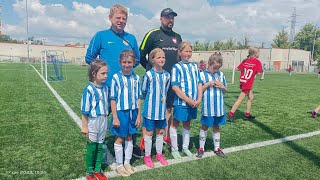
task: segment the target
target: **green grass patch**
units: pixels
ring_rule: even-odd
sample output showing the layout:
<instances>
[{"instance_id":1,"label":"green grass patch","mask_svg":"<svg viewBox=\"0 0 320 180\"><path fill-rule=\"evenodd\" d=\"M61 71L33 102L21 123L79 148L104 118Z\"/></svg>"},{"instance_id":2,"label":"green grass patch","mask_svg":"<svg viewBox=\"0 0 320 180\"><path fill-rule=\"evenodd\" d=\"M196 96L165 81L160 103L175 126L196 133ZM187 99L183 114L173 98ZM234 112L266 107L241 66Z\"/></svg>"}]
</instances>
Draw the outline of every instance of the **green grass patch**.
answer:
<instances>
[{"instance_id":1,"label":"green grass patch","mask_svg":"<svg viewBox=\"0 0 320 180\"><path fill-rule=\"evenodd\" d=\"M70 179L84 175L85 163L84 165L85 143L85 138L80 133L76 125L56 100L47 87L32 68L27 64L0 64L0 75L1 79L0 88L0 112L1 122L0 126L1 130L0 134L1 150L0 179Z\"/></svg>"},{"instance_id":2,"label":"green grass patch","mask_svg":"<svg viewBox=\"0 0 320 180\"><path fill-rule=\"evenodd\" d=\"M231 153L226 159L217 156L179 164L141 172L135 174L129 177L132 179L160 179L158 180L177 179L236 179L250 179L254 180L259 179L277 180L282 179L288 179L292 180L299 179L320 179L319 169L320 171L320 140L319 142L320 135L312 137L298 140L254 149ZM122 177L116 177L115 179L127 179Z\"/></svg>"},{"instance_id":3,"label":"green grass patch","mask_svg":"<svg viewBox=\"0 0 320 180\"><path fill-rule=\"evenodd\" d=\"M78 127L67 114L45 85L31 66L27 64L4 64L0 63L0 103L1 128L0 139L2 147L0 151L3 162L0 166L0 179L70 179L85 176L85 138L81 135ZM285 73L266 72L265 81L260 81L258 76L254 86L255 98L252 108L252 112L256 117L257 121L250 122L240 119L244 116L245 102L241 105L236 113L236 123L232 124L228 122L226 126L222 127L221 142L222 148L241 145L303 133L320 130L320 122L311 118L307 111L317 106L320 100L317 94L320 87L319 80L315 74L294 74L290 77ZM231 153L226 161L215 157L168 167L158 169L137 174L132 178L149 179L153 177L157 179L163 177L169 179L184 178L185 174L195 171L195 175L189 178L206 179L211 176L220 179L238 179L242 177L246 179L299 179L292 176L301 177L311 177L317 175L319 167L310 165L319 159L319 151L314 149L318 145L312 137L310 141L294 144L287 143L243 152ZM80 116L80 101L83 89L88 82L87 73L87 67L76 65L66 65L66 80L59 82L49 82L75 112ZM231 71L225 71L226 76L229 83L227 94L225 96L226 108L227 112L236 100L240 92L238 84L239 72L235 75L236 85L231 85ZM198 111L198 119L192 121L191 128L191 139L190 148L192 152L196 152L198 145L201 107ZM291 171L298 168L299 162L311 171L307 176L304 168L290 176ZM205 149L209 150L213 148L211 132L209 133ZM113 136L107 135L109 149L113 153ZM145 71L140 65L135 71L141 78ZM142 164L142 160L133 158L132 162L134 166ZM165 156L172 159L169 148L165 145ZM282 163L281 169L274 170L278 163ZM138 142L142 135L138 134ZM181 136L179 136L179 144L181 144ZM31 172L39 174L25 174ZM282 156L290 159L281 159ZM211 167L202 169L198 167ZM39 64L36 68L39 70Z\"/></svg>"}]
</instances>

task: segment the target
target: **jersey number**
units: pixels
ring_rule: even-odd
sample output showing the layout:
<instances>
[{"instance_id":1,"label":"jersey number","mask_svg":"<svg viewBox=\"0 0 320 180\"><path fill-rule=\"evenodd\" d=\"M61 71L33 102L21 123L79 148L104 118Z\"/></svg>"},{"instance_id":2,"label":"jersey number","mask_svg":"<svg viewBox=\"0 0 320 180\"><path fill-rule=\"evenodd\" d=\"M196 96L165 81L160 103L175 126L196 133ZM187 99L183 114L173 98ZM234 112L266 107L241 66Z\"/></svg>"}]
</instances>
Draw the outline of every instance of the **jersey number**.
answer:
<instances>
[{"instance_id":1,"label":"jersey number","mask_svg":"<svg viewBox=\"0 0 320 180\"><path fill-rule=\"evenodd\" d=\"M248 69L244 68L244 73L241 77L241 79L248 79L246 80L250 79L253 73L253 70L252 69Z\"/></svg>"}]
</instances>

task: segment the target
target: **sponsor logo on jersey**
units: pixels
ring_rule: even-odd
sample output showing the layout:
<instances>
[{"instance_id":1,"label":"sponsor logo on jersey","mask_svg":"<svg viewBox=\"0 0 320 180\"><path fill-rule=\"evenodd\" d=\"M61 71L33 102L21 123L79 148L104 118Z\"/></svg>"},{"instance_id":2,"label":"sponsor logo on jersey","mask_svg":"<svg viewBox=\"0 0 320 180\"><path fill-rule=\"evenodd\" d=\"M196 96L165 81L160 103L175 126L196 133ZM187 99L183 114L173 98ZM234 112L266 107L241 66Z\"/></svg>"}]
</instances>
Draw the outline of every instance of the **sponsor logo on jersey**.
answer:
<instances>
[{"instance_id":1,"label":"sponsor logo on jersey","mask_svg":"<svg viewBox=\"0 0 320 180\"><path fill-rule=\"evenodd\" d=\"M179 50L175 47L162 47L163 50L171 50L176 51Z\"/></svg>"},{"instance_id":2,"label":"sponsor logo on jersey","mask_svg":"<svg viewBox=\"0 0 320 180\"><path fill-rule=\"evenodd\" d=\"M177 39L176 38L172 38L173 43L177 43Z\"/></svg>"}]
</instances>

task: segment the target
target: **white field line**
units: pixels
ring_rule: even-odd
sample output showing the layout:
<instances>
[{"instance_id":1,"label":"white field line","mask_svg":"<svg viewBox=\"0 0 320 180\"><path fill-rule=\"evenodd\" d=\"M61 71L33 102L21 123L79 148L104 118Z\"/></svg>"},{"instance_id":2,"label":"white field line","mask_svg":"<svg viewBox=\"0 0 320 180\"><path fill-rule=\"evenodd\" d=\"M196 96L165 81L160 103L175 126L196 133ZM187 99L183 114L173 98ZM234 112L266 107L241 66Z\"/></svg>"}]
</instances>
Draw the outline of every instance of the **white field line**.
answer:
<instances>
[{"instance_id":1,"label":"white field line","mask_svg":"<svg viewBox=\"0 0 320 180\"><path fill-rule=\"evenodd\" d=\"M271 145L282 143L299 139L310 137L317 135L320 135L320 131L316 131L312 132L290 136L273 140L269 140L250 144L227 148L223 150L225 154L231 153L234 152L246 150L258 148ZM171 165L188 162L188 161L192 161L211 157L216 156L213 151L209 151L211 152L205 152L203 158L199 158L193 157L192 158L188 157L183 157L179 160L172 159L168 160L169 165ZM138 173L139 172L146 171L146 170L150 170L152 168L149 168L144 165L140 165L135 167ZM119 176L114 170L106 173L107 177L110 178ZM155 167L153 168L161 168L162 166L159 162L155 162ZM85 180L85 177L81 178L75 179L78 180Z\"/></svg>"},{"instance_id":2,"label":"white field line","mask_svg":"<svg viewBox=\"0 0 320 180\"><path fill-rule=\"evenodd\" d=\"M313 132L312 132L301 134L286 137L277 139L264 141L256 143L248 144L224 149L224 153L226 154L234 152L252 149L258 148L271 145L282 143L299 139L310 137L317 135L320 135L320 131L315 131ZM30 64L36 71L52 92L65 109L72 118L77 124L80 128L81 126L81 120L67 104L51 86L48 82L46 82L39 72ZM110 178L119 176L120 175L115 172L115 161L113 156L112 156L109 151L108 158L112 158L112 160L108 160L110 166L112 170L112 171L106 173L107 177ZM186 162L190 161L199 160L199 158L193 157L192 158L188 157L183 157L179 160L171 159L168 160L169 165L172 165ZM140 165L135 167L138 173L144 171L148 170L152 168L149 168L144 165ZM211 152L205 152L204 156L201 159L215 156L214 151L209 151ZM158 162L154 163L155 167L153 168L159 168L163 166ZM86 177L82 177L75 180L86 180Z\"/></svg>"},{"instance_id":3,"label":"white field line","mask_svg":"<svg viewBox=\"0 0 320 180\"><path fill-rule=\"evenodd\" d=\"M53 88L42 76L33 65L30 64L33 68L38 74L40 77L48 87L56 98L58 100L65 110L73 120L78 126L80 129L81 127L81 120L78 116L70 107L61 97ZM115 160L111 153L107 149L107 158L109 166L114 170L116 166L115 165Z\"/></svg>"}]
</instances>

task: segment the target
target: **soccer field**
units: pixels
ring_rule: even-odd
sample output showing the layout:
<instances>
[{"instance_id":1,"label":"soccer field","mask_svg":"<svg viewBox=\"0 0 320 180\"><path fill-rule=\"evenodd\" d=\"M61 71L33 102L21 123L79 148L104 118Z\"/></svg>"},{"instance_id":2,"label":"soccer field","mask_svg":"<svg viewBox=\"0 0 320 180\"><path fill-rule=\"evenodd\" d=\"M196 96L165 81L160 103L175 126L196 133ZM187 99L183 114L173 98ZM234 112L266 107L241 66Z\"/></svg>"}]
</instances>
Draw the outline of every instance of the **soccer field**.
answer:
<instances>
[{"instance_id":1,"label":"soccer field","mask_svg":"<svg viewBox=\"0 0 320 180\"><path fill-rule=\"evenodd\" d=\"M71 179L85 176L85 137L81 135L78 127L67 114L45 85L38 75L29 64L0 64L0 98L2 102L0 106L1 124L1 152L3 159L0 169L0 179ZM319 104L320 100L319 93L320 81L315 74L294 74L290 77L285 73L277 73L267 72L264 81L260 81L258 76L254 86L255 98L252 108L252 114L257 117L255 121L250 122L240 119L244 115L245 103L241 105L235 115L236 123L232 124L228 122L222 129L221 138L221 147L225 148L273 139L320 130L320 120L314 120L306 112ZM131 178L138 179L178 179L182 178L191 179L237 179L241 178L248 179L319 179L320 161L319 136L313 137L251 150L227 154L229 159L223 159L216 157L175 165L135 174ZM72 65L66 65L67 80L62 82L51 82L52 86L76 113L80 116L79 108L82 91L87 83L87 67ZM190 145L191 151L195 153L198 146L198 140L200 111L199 107L198 119L193 121L191 125L191 141ZM225 96L226 110L230 109L240 93L238 85L228 85L228 91ZM212 147L212 138L210 132L205 148L208 152ZM108 136L109 148L113 154L113 137ZM133 165L142 165L142 160L132 158ZM167 158L171 158L169 148L165 146L165 154ZM226 71L227 82L231 82L231 72ZM135 70L142 77L144 70L140 67ZM236 84L239 76L236 72Z\"/></svg>"}]
</instances>

